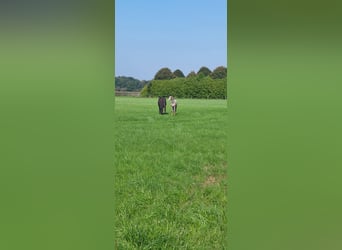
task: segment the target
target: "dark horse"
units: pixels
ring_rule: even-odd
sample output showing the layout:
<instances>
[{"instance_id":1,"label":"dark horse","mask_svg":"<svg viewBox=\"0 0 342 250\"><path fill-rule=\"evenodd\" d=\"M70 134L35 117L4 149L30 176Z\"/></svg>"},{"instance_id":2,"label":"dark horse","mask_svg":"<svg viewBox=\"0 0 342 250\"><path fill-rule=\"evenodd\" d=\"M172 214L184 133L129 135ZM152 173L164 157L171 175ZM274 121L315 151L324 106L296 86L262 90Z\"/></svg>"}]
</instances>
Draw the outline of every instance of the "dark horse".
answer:
<instances>
[{"instance_id":1,"label":"dark horse","mask_svg":"<svg viewBox=\"0 0 342 250\"><path fill-rule=\"evenodd\" d=\"M161 114L165 114L166 112L166 97L162 96L159 96L158 101L159 113Z\"/></svg>"}]
</instances>

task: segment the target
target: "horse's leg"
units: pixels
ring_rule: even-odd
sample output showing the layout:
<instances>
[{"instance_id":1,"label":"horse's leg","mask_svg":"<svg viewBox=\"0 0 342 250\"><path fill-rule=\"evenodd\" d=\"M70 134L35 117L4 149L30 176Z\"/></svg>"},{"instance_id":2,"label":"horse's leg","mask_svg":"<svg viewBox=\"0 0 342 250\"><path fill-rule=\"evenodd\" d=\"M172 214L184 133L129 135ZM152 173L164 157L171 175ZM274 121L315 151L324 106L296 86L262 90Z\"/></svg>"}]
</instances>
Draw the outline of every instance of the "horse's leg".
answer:
<instances>
[{"instance_id":1,"label":"horse's leg","mask_svg":"<svg viewBox=\"0 0 342 250\"><path fill-rule=\"evenodd\" d=\"M160 104L158 104L159 108L159 113L162 114L162 105Z\"/></svg>"}]
</instances>

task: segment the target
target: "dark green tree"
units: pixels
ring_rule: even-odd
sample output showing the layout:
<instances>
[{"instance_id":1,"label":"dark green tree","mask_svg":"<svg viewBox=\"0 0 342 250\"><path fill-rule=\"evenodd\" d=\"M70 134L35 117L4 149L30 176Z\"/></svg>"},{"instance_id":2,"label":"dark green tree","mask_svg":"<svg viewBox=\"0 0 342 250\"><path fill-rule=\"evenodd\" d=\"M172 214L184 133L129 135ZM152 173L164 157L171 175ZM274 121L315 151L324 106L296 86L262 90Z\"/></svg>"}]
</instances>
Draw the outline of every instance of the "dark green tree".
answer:
<instances>
[{"instance_id":1,"label":"dark green tree","mask_svg":"<svg viewBox=\"0 0 342 250\"><path fill-rule=\"evenodd\" d=\"M165 68L160 69L156 74L154 78L154 80L168 80L174 78L174 76L171 70L170 69L165 67Z\"/></svg>"},{"instance_id":2,"label":"dark green tree","mask_svg":"<svg viewBox=\"0 0 342 250\"><path fill-rule=\"evenodd\" d=\"M227 77L227 68L223 66L220 66L215 69L214 70L211 74L212 75L210 75L212 79L222 79L226 77Z\"/></svg>"},{"instance_id":3,"label":"dark green tree","mask_svg":"<svg viewBox=\"0 0 342 250\"><path fill-rule=\"evenodd\" d=\"M211 74L211 70L208 68L204 66L202 66L197 73L199 75L201 73L205 74L203 75L206 76L207 76Z\"/></svg>"},{"instance_id":4,"label":"dark green tree","mask_svg":"<svg viewBox=\"0 0 342 250\"><path fill-rule=\"evenodd\" d=\"M191 71L187 76L187 78L194 77L196 77L196 73L193 71Z\"/></svg>"},{"instance_id":5,"label":"dark green tree","mask_svg":"<svg viewBox=\"0 0 342 250\"><path fill-rule=\"evenodd\" d=\"M184 78L185 77L182 71L178 69L174 71L173 74L176 78L177 77Z\"/></svg>"}]
</instances>

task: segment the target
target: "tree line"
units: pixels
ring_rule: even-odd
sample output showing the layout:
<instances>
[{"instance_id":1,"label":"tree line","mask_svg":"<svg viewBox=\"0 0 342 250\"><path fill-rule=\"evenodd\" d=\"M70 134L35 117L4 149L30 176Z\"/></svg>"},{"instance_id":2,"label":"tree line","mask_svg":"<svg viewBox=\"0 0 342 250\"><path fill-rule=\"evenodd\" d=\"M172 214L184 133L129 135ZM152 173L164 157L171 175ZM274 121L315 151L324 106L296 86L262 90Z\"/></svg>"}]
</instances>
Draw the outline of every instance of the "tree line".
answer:
<instances>
[{"instance_id":1,"label":"tree line","mask_svg":"<svg viewBox=\"0 0 342 250\"><path fill-rule=\"evenodd\" d=\"M121 76L117 76L119 77L115 77L115 90L120 91L140 91L143 87L149 83L149 81L141 80L143 81L133 78L134 77Z\"/></svg>"},{"instance_id":2,"label":"tree line","mask_svg":"<svg viewBox=\"0 0 342 250\"><path fill-rule=\"evenodd\" d=\"M220 66L216 68L212 71L208 68L204 66L203 66L197 71L199 72L192 71L186 76L187 78L197 76L209 76L213 79L222 79L227 77L227 68L223 66ZM162 68L154 75L154 80L168 80L176 78L184 78L185 76L183 72L179 69L176 69L173 73L169 68L165 67L166 68Z\"/></svg>"},{"instance_id":3,"label":"tree line","mask_svg":"<svg viewBox=\"0 0 342 250\"><path fill-rule=\"evenodd\" d=\"M178 69L173 72L168 68L162 68L156 73L154 79L144 86L139 96L146 97L166 96L171 95L180 98L198 98L221 99L227 99L227 68L223 66L218 67L212 71L208 68L203 66L196 72L192 71L185 77L182 71Z\"/></svg>"}]
</instances>

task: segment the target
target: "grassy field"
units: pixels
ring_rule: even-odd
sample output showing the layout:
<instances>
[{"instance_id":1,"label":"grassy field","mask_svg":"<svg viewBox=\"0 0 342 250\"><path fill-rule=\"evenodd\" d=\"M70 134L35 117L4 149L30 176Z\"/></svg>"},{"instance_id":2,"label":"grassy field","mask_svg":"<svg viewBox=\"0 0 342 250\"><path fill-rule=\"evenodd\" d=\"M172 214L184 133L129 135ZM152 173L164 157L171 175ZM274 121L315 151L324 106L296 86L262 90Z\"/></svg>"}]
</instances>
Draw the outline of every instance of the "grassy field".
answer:
<instances>
[{"instance_id":1,"label":"grassy field","mask_svg":"<svg viewBox=\"0 0 342 250\"><path fill-rule=\"evenodd\" d=\"M176 116L171 116L169 101L167 109L168 115L162 115L158 114L157 98L116 97L115 104L115 196L116 203L115 210L115 243L116 249L227 249L227 135L227 102L223 100L202 100L178 99L178 111Z\"/></svg>"}]
</instances>

